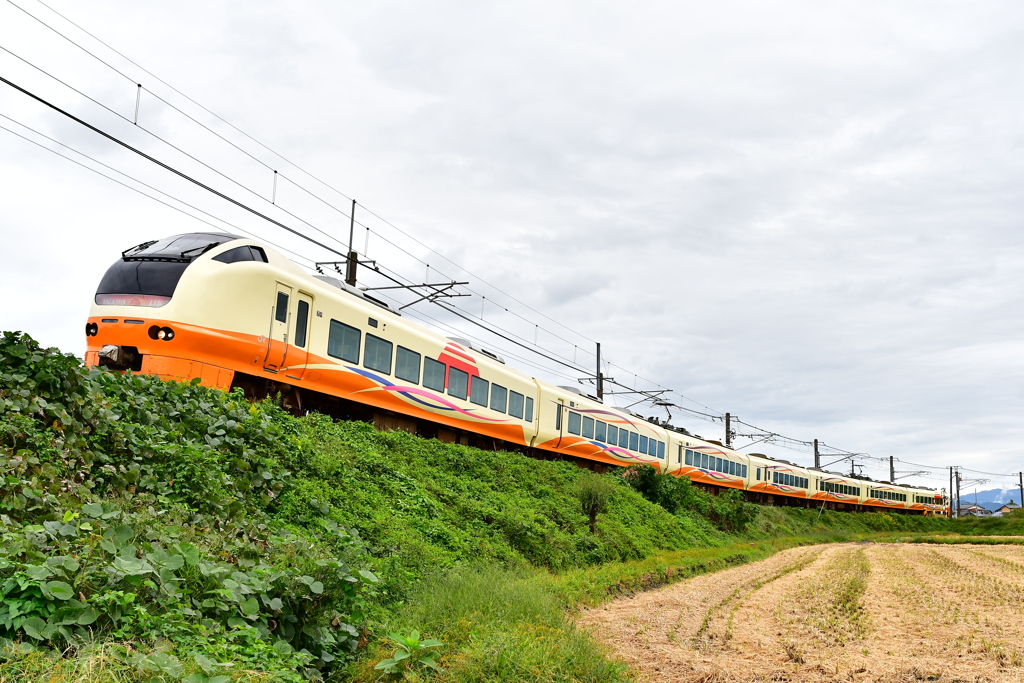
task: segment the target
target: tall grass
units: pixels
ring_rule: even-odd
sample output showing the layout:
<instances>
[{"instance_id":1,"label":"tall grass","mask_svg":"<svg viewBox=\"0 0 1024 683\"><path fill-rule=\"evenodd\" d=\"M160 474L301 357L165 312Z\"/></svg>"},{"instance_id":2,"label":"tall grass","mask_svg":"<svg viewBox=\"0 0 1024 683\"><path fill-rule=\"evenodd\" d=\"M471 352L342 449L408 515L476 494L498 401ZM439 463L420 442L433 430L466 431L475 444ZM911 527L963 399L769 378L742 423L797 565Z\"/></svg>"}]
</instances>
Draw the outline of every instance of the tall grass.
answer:
<instances>
[{"instance_id":1,"label":"tall grass","mask_svg":"<svg viewBox=\"0 0 1024 683\"><path fill-rule=\"evenodd\" d=\"M430 676L437 682L504 681L534 681L540 683L583 681L598 683L629 680L626 667L607 658L606 653L588 634L577 629L565 615L564 604L536 571L513 571L490 565L463 568L423 582L412 595L406 608L398 612L383 626L385 631L406 633L418 628L425 636L444 641L438 660L444 671ZM376 640L350 672L355 680L370 681L377 677L372 665L391 654L393 645L387 640ZM421 676L413 671L413 681Z\"/></svg>"}]
</instances>

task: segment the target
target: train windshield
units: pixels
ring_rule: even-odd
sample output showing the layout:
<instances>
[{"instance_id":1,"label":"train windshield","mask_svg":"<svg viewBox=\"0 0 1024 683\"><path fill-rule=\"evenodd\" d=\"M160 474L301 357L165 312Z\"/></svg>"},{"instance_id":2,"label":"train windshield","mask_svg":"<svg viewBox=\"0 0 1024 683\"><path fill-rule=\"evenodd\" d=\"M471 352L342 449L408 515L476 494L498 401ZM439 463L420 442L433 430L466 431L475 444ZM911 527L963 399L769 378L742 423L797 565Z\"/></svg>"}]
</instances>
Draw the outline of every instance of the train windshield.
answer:
<instances>
[{"instance_id":1,"label":"train windshield","mask_svg":"<svg viewBox=\"0 0 1024 683\"><path fill-rule=\"evenodd\" d=\"M123 252L122 257L109 268L101 281L96 293L95 302L100 305L122 305L156 307L162 306L170 300L184 271L194 259L220 244L239 238L225 233L190 233L141 244Z\"/></svg>"}]
</instances>

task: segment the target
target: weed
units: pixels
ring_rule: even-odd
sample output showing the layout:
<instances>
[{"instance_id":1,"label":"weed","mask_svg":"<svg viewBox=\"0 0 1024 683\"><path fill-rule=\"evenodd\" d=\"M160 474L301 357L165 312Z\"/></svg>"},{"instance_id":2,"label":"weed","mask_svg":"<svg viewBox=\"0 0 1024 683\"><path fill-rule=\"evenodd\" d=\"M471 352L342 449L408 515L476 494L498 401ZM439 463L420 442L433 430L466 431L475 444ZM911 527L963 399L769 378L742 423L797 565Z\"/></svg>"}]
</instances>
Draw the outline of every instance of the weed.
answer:
<instances>
[{"instance_id":1,"label":"weed","mask_svg":"<svg viewBox=\"0 0 1024 683\"><path fill-rule=\"evenodd\" d=\"M375 665L374 669L383 671L388 674L405 676L425 667L440 672L440 668L434 659L436 653L432 648L441 647L443 642L432 639L421 639L419 632L414 629L406 636L396 633L388 633L389 638L399 646L391 656Z\"/></svg>"}]
</instances>

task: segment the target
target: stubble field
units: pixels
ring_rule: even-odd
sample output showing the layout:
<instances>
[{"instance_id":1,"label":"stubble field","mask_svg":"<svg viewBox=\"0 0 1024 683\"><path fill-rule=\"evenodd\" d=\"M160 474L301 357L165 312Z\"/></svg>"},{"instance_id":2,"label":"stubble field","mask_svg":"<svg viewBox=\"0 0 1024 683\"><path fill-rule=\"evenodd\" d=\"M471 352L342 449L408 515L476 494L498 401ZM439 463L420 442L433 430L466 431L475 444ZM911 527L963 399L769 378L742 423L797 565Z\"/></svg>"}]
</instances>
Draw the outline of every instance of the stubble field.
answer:
<instances>
[{"instance_id":1,"label":"stubble field","mask_svg":"<svg viewBox=\"0 0 1024 683\"><path fill-rule=\"evenodd\" d=\"M645 680L713 683L738 681L938 681L942 683L1024 681L1024 546L851 543L791 549L761 562L695 578L584 612L577 623L590 629Z\"/></svg>"}]
</instances>

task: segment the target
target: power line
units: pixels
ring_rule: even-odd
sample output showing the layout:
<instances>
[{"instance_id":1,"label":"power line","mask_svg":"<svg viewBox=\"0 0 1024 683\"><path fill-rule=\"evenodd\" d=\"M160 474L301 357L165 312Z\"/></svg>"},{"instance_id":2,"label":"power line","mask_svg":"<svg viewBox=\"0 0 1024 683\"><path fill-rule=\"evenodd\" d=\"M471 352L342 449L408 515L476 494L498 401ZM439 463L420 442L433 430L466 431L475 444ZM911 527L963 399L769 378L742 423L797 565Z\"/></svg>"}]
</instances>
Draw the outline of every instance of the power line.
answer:
<instances>
[{"instance_id":1,"label":"power line","mask_svg":"<svg viewBox=\"0 0 1024 683\"><path fill-rule=\"evenodd\" d=\"M130 151L154 163L176 175L215 195L295 235L339 256L345 255L260 212L180 171L90 124L37 95L1 76L0 81L14 88L20 92Z\"/></svg>"},{"instance_id":2,"label":"power line","mask_svg":"<svg viewBox=\"0 0 1024 683\"><path fill-rule=\"evenodd\" d=\"M350 197L226 120L128 57L77 23L40 0L35 0L40 4L102 45L231 128L330 190L351 201ZM412 235L398 227L372 210L364 206L365 211L409 239L511 300L585 340L595 343L592 339L537 310L450 259ZM263 166L270 169L267 164L152 91L144 89L165 104ZM29 16L129 81L135 82L115 67L12 1L7 1ZM295 185L347 217L344 212L300 185L289 179ZM506 307L504 311L527 322L531 321ZM572 343L546 328L547 333L567 343ZM411 253L405 252L425 265L429 265ZM240 185L244 189L260 196L250 189ZM483 296L471 289L477 296ZM361 222L362 227L370 228Z\"/></svg>"},{"instance_id":3,"label":"power line","mask_svg":"<svg viewBox=\"0 0 1024 683\"><path fill-rule=\"evenodd\" d=\"M266 243L299 259L313 263L311 259L281 246L261 236L257 236L249 231L199 208L118 170L88 155L54 139L1 113L1 117L83 157L139 184L157 193L175 201L216 221ZM96 174L202 223L218 229L222 227L191 214L178 207L146 193L128 184L95 169L8 128L0 126L4 130L13 135L69 161Z\"/></svg>"}]
</instances>

